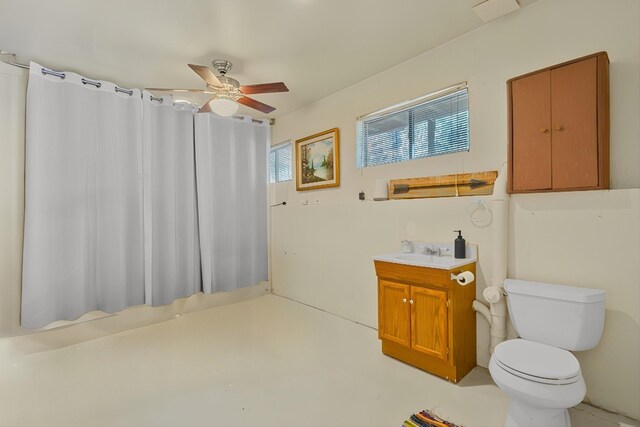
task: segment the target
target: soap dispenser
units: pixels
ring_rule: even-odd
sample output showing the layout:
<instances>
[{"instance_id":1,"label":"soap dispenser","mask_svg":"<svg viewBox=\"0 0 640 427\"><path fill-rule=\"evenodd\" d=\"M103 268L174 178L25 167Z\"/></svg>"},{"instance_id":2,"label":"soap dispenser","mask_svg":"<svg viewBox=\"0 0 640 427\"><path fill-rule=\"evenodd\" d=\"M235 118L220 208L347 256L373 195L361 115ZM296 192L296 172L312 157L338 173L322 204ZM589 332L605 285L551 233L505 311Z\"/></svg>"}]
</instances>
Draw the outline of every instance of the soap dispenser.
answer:
<instances>
[{"instance_id":1,"label":"soap dispenser","mask_svg":"<svg viewBox=\"0 0 640 427\"><path fill-rule=\"evenodd\" d=\"M455 239L454 244L454 257L457 259L461 259L466 258L466 242L464 238L462 237L461 230L455 230L453 231L458 233L458 237Z\"/></svg>"}]
</instances>

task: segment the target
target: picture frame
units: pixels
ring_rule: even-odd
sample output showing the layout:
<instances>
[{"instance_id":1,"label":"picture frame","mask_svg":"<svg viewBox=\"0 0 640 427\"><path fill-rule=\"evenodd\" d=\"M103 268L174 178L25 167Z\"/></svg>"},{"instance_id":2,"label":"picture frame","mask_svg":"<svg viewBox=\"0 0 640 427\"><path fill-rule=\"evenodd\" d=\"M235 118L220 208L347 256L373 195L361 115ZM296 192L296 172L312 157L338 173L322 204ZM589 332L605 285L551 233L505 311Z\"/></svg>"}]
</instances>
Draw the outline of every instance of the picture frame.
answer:
<instances>
[{"instance_id":1,"label":"picture frame","mask_svg":"<svg viewBox=\"0 0 640 427\"><path fill-rule=\"evenodd\" d=\"M340 165L339 132L339 128L334 128L299 139L295 141L296 175L296 191L302 191L335 187L339 187L340 183Z\"/></svg>"}]
</instances>

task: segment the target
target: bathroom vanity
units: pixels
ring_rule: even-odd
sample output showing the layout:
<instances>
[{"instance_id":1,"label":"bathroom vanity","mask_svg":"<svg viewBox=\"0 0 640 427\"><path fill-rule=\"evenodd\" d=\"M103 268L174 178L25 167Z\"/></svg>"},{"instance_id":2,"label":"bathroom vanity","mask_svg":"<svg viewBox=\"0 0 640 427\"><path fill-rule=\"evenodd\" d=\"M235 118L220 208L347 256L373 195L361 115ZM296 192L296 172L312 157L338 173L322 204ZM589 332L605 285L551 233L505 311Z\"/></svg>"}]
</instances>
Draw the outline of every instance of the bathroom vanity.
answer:
<instances>
[{"instance_id":1,"label":"bathroom vanity","mask_svg":"<svg viewBox=\"0 0 640 427\"><path fill-rule=\"evenodd\" d=\"M476 364L476 317L472 307L476 294L475 280L461 286L455 277L463 272L470 272L475 276L477 248L469 244L466 259L456 259L450 256L424 255L420 253L394 253L373 257L378 281L378 331L383 353L455 383L464 377Z\"/></svg>"}]
</instances>

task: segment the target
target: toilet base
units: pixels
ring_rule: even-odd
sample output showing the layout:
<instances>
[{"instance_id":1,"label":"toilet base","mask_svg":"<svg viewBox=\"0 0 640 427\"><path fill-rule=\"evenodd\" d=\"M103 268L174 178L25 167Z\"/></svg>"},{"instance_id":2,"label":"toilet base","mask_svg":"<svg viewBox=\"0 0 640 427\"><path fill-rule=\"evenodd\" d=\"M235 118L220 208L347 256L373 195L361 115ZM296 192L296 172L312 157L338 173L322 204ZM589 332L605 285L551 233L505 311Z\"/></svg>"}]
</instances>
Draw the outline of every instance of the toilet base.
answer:
<instances>
[{"instance_id":1,"label":"toilet base","mask_svg":"<svg viewBox=\"0 0 640 427\"><path fill-rule=\"evenodd\" d=\"M510 404L505 422L505 427L570 427L571 425L569 414L567 409L545 408L539 408L530 406L518 401L511 399Z\"/></svg>"}]
</instances>

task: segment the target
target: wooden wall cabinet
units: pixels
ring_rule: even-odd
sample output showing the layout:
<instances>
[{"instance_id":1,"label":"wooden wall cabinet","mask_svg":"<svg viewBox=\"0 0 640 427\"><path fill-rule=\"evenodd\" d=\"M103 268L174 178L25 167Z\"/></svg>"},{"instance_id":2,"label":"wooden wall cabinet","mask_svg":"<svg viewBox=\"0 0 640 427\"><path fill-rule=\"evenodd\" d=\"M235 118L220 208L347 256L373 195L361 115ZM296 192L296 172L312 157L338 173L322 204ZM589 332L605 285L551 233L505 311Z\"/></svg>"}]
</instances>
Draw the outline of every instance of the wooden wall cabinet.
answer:
<instances>
[{"instance_id":1,"label":"wooden wall cabinet","mask_svg":"<svg viewBox=\"0 0 640 427\"><path fill-rule=\"evenodd\" d=\"M609 189L609 61L606 52L601 52L511 79L507 82L509 110L508 192L514 193Z\"/></svg>"},{"instance_id":2,"label":"wooden wall cabinet","mask_svg":"<svg viewBox=\"0 0 640 427\"><path fill-rule=\"evenodd\" d=\"M471 305L475 297L475 282L465 286L461 286L451 279L451 273L457 274L463 271L472 271L475 275L475 263L450 270L436 269L398 264L381 261L374 261L378 280L378 308L379 338L382 342L383 353L456 383L476 366L476 317Z\"/></svg>"}]
</instances>

